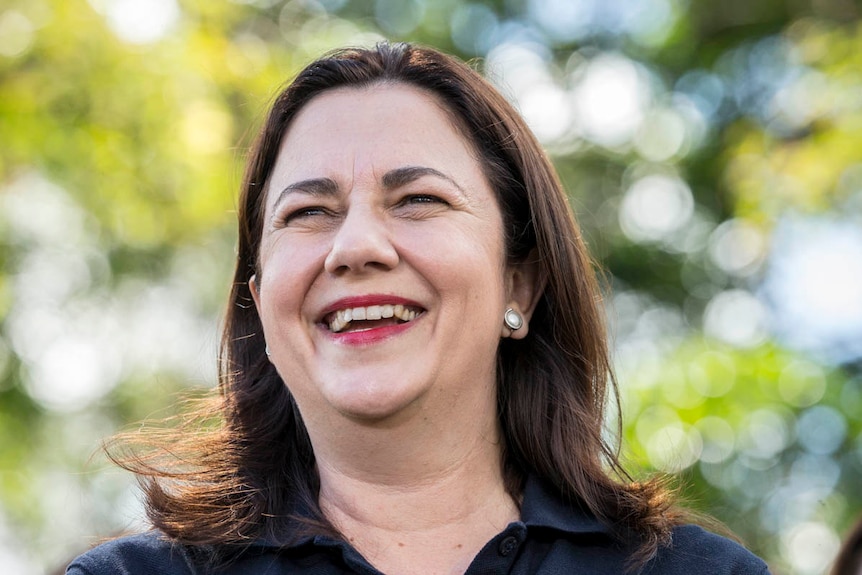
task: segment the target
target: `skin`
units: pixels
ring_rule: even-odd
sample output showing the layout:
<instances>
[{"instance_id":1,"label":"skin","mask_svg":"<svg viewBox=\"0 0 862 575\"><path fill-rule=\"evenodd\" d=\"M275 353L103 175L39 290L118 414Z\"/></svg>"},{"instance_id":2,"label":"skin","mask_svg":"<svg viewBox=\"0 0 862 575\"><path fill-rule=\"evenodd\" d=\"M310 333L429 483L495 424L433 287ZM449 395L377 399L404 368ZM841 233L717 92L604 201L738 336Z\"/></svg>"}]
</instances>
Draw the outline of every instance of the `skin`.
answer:
<instances>
[{"instance_id":1,"label":"skin","mask_svg":"<svg viewBox=\"0 0 862 575\"><path fill-rule=\"evenodd\" d=\"M532 265L506 266L501 211L472 149L434 96L401 84L380 84L369 87L336 89L317 96L302 109L289 128L268 186L259 275L250 282L273 362L296 399L311 437L321 479L320 504L329 518L374 565L387 573L462 573L485 542L518 517L517 505L503 489L495 388L495 354L501 337L524 338L539 289ZM419 313L413 321L393 328L394 321L362 325L368 332L334 333L328 329L327 312L356 303L391 301L409 301ZM503 313L510 306L524 315L525 325L514 333L502 324Z\"/></svg>"}]
</instances>

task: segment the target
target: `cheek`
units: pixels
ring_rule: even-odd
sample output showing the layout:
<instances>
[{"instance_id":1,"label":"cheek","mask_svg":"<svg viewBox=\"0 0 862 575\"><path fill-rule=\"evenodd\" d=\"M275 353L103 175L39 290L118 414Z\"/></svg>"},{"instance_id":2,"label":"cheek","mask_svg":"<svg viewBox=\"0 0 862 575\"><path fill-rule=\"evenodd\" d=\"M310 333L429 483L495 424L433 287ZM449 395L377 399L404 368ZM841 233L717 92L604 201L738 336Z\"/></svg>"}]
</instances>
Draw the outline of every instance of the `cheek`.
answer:
<instances>
[{"instance_id":1,"label":"cheek","mask_svg":"<svg viewBox=\"0 0 862 575\"><path fill-rule=\"evenodd\" d=\"M502 235L502 231L490 225L486 228L453 229L439 232L431 236L417 236L406 252L413 254L414 267L418 268L427 281L443 294L448 294L449 298L465 300L472 305L481 302L491 306L496 306L499 300L503 299L505 272L505 266L502 239L496 243L492 239Z\"/></svg>"},{"instance_id":2,"label":"cheek","mask_svg":"<svg viewBox=\"0 0 862 575\"><path fill-rule=\"evenodd\" d=\"M261 255L260 293L264 325L276 316L292 311L297 312L301 309L307 293L322 268L326 252L319 242L295 241L288 242L286 238L279 238L263 247Z\"/></svg>"}]
</instances>

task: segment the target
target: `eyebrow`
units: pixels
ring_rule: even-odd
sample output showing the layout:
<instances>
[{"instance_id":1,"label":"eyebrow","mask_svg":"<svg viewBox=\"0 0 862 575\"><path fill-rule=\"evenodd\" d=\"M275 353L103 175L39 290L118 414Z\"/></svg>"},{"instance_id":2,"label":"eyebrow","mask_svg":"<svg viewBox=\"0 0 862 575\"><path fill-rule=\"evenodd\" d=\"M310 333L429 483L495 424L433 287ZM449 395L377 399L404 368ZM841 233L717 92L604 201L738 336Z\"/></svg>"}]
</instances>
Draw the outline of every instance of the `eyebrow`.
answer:
<instances>
[{"instance_id":1,"label":"eyebrow","mask_svg":"<svg viewBox=\"0 0 862 575\"><path fill-rule=\"evenodd\" d=\"M281 192L273 205L277 206L290 194L294 192L302 192L314 196L333 196L338 194L338 184L332 178L313 178L295 182L285 187Z\"/></svg>"},{"instance_id":2,"label":"eyebrow","mask_svg":"<svg viewBox=\"0 0 862 575\"><path fill-rule=\"evenodd\" d=\"M465 195L463 188L451 177L434 168L422 166L407 166L387 171L382 178L383 187L388 191L399 188L419 179L430 176L444 180L456 188L461 194ZM338 183L330 178L323 177L303 180L293 183L285 187L280 193L274 204L277 207L290 193L300 192L315 196L332 196L337 195L339 188Z\"/></svg>"},{"instance_id":3,"label":"eyebrow","mask_svg":"<svg viewBox=\"0 0 862 575\"><path fill-rule=\"evenodd\" d=\"M388 190L393 190L408 184L423 177L429 176L441 179L447 182L456 188L461 194L465 193L463 189L454 179L440 171L430 167L420 166L405 166L407 167L397 168L385 173L382 179L383 186Z\"/></svg>"}]
</instances>

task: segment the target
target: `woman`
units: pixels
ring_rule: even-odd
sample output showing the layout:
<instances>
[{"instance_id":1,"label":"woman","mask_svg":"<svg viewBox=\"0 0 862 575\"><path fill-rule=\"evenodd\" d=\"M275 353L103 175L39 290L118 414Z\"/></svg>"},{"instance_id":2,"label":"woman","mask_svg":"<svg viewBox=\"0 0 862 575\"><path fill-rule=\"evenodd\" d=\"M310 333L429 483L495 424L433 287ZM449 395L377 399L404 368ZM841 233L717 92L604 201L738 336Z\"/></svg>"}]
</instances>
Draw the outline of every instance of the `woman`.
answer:
<instances>
[{"instance_id":1,"label":"woman","mask_svg":"<svg viewBox=\"0 0 862 575\"><path fill-rule=\"evenodd\" d=\"M532 134L512 107L472 69L433 50L383 43L372 50L340 50L309 65L278 97L250 157L240 203L238 262L223 335L220 405L200 412L202 425L194 435L181 428L172 439L173 464L148 456L126 457L120 463L143 477L154 531L99 546L74 562L67 573L428 573L766 573L765 564L733 542L684 524L660 484L629 481L603 435L607 383L613 384L595 277L557 176Z\"/></svg>"}]
</instances>

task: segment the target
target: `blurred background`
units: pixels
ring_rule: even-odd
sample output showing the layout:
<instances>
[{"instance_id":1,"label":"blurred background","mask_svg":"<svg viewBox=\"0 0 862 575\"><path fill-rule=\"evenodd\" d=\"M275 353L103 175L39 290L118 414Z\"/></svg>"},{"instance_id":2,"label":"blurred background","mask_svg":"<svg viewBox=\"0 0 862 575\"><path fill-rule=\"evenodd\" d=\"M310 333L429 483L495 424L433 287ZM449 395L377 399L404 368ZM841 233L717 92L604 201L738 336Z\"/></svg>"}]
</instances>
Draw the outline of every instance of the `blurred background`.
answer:
<instances>
[{"instance_id":1,"label":"blurred background","mask_svg":"<svg viewBox=\"0 0 862 575\"><path fill-rule=\"evenodd\" d=\"M0 573L48 574L101 538L142 526L141 505L131 477L113 469L99 452L100 441L122 427L178 411L181 393L213 387L219 323L234 256L234 206L245 150L277 88L322 51L346 44L369 45L383 38L422 42L472 60L516 104L554 158L598 263L607 271L608 313L623 396L625 458L634 467L675 474L690 505L719 517L770 563L775 574L809 575L827 570L846 528L862 511L862 14L855 0L541 0L0 0Z\"/></svg>"}]
</instances>

